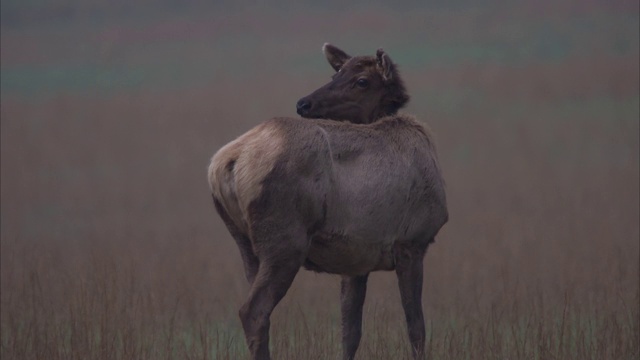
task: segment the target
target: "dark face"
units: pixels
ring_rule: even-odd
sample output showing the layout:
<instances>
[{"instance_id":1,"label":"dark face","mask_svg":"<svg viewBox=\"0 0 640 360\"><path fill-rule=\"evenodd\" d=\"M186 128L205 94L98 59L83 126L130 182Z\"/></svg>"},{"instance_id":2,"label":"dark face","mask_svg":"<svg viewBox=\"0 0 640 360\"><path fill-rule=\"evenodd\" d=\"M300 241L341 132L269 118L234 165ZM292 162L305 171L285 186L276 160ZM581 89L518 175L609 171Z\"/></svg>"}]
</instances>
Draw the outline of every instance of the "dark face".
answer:
<instances>
[{"instance_id":1,"label":"dark face","mask_svg":"<svg viewBox=\"0 0 640 360\"><path fill-rule=\"evenodd\" d=\"M330 82L297 102L297 113L306 118L319 118L346 121L357 123L371 123L381 117L393 114L409 100L404 88L389 58L383 51L379 49L377 57L363 56L353 57L326 43L323 49L329 62L336 71Z\"/></svg>"},{"instance_id":2,"label":"dark face","mask_svg":"<svg viewBox=\"0 0 640 360\"><path fill-rule=\"evenodd\" d=\"M375 70L375 63L373 59L367 58L353 58L335 74L330 82L299 101L297 105L297 113L306 118L322 118L348 121L356 123L369 123L374 116L379 112L379 106L384 90L382 78Z\"/></svg>"}]
</instances>

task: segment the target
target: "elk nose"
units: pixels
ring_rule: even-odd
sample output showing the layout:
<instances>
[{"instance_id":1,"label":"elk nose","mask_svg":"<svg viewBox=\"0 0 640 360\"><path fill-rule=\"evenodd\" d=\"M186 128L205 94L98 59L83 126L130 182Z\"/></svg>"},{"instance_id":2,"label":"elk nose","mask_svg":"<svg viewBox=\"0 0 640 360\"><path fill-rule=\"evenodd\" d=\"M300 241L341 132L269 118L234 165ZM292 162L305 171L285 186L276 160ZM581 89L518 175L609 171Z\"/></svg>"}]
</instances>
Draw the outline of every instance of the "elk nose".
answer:
<instances>
[{"instance_id":1,"label":"elk nose","mask_svg":"<svg viewBox=\"0 0 640 360\"><path fill-rule=\"evenodd\" d=\"M299 115L303 115L307 113L310 110L311 106L311 102L303 98L298 101L296 105L297 111L297 112Z\"/></svg>"}]
</instances>

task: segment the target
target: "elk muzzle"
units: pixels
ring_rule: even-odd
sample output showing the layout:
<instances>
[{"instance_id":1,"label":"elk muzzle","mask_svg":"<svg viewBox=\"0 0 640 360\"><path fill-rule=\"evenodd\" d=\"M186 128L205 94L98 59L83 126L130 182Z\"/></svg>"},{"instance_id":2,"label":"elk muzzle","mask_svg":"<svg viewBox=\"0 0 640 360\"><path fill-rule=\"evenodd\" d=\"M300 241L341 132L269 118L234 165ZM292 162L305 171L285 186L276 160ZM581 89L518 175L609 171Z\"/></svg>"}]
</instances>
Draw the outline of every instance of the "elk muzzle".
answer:
<instances>
[{"instance_id":1,"label":"elk muzzle","mask_svg":"<svg viewBox=\"0 0 640 360\"><path fill-rule=\"evenodd\" d=\"M297 113L302 116L305 117L309 112L312 106L312 104L306 97L299 100L296 105Z\"/></svg>"}]
</instances>

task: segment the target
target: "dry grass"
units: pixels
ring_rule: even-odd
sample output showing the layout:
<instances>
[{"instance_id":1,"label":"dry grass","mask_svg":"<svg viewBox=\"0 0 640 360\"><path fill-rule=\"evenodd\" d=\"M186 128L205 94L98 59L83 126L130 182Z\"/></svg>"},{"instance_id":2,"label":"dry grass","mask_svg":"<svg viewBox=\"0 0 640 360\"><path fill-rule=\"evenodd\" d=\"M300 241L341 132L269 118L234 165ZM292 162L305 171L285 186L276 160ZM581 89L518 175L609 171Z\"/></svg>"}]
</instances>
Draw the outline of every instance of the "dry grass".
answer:
<instances>
[{"instance_id":1,"label":"dry grass","mask_svg":"<svg viewBox=\"0 0 640 360\"><path fill-rule=\"evenodd\" d=\"M34 95L2 90L1 127L0 356L4 359L239 359L247 354L237 312L248 291L237 249L212 207L204 173L209 158L220 146L271 115L292 115L295 100L326 80L329 73L321 58L310 69L292 68L291 74L278 66L282 46L257 45L267 61L243 76L238 69L257 62L248 57L225 73L214 73L215 81L170 87L145 83L112 91L69 89ZM592 40L558 60L533 59L507 64L491 61L460 62L402 67L414 100L408 110L428 122L437 135L441 160L447 180L451 219L428 252L425 264L424 305L427 321L429 351L432 359L634 359L640 355L639 228L638 47L621 54L608 50L584 56L609 41L603 34L601 40ZM272 317L272 352L277 359L331 359L340 357L338 277L302 271ZM359 359L409 358L409 347L394 274L377 272L370 277ZM29 40L30 29L3 29L3 70L36 57L38 38ZM316 59L321 41L301 47L322 26L313 22L310 29L284 37L309 53L297 59ZM372 30L381 22L395 27L400 19L373 11L357 15L364 26ZM437 13L432 19L473 29L473 13ZM236 14L225 25L237 36L242 31L232 23L238 19L261 25L252 34L269 29L270 22ZM122 54L124 65L158 54L153 38L147 50ZM228 52L222 63L247 54L225 43L214 49ZM503 33L493 28L472 35L486 43ZM336 20L337 33L352 26L348 12ZM419 37L420 16L414 15L405 24ZM437 37L443 44L464 34L461 30ZM184 48L189 59L198 58L198 46ZM282 36L290 23L280 24L269 31ZM61 52L53 63L68 61ZM142 35L135 47L149 40Z\"/></svg>"}]
</instances>

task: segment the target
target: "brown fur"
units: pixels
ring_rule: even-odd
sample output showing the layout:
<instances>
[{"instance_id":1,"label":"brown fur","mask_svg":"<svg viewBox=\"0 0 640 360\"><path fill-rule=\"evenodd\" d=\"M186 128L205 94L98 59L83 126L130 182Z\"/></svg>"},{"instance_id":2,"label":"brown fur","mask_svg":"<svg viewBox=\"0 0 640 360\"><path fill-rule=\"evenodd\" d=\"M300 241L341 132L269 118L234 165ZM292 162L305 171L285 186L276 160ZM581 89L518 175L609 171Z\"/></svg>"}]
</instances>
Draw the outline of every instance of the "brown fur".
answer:
<instances>
[{"instance_id":1,"label":"brown fur","mask_svg":"<svg viewBox=\"0 0 640 360\"><path fill-rule=\"evenodd\" d=\"M351 359L355 356L361 334L362 309L368 275L373 270L396 270L414 356L419 359L424 353L424 321L421 308L422 262L427 248L448 218L444 188L433 141L428 131L411 116L394 114L408 99L394 64L380 49L375 57L350 57L332 45L325 45L324 50L331 65L339 71L332 82L312 94L309 99L324 105L306 109L305 115L329 114L344 121L315 119L277 118L265 122L224 147L213 157L209 170L209 179L216 208L239 247L251 287L248 299L239 311L252 359L269 359L269 316L289 287L300 267L342 275L341 294L344 358ZM353 84L364 76L368 77L366 88Z\"/></svg>"},{"instance_id":2,"label":"brown fur","mask_svg":"<svg viewBox=\"0 0 640 360\"><path fill-rule=\"evenodd\" d=\"M276 128L261 124L220 149L212 159L209 169L208 174L210 184L220 184L221 186L210 186L215 199L220 199L222 205L229 214L236 225L246 233L248 229L248 217L247 210L249 205L262 191L262 181L271 170L278 156L283 150L283 139Z\"/></svg>"}]
</instances>

